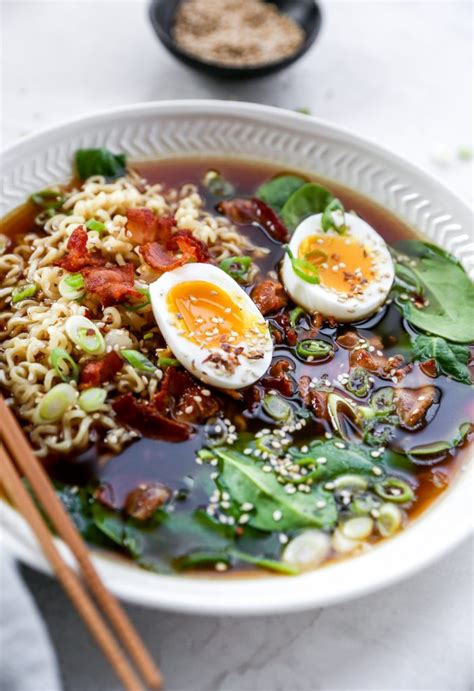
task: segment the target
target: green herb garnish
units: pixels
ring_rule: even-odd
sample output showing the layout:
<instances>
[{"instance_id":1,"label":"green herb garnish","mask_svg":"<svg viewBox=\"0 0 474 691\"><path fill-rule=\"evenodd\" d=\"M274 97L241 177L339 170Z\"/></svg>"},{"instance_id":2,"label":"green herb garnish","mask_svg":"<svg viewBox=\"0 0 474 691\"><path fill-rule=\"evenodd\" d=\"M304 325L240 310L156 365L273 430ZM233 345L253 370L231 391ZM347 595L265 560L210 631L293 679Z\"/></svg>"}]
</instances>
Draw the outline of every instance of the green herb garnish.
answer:
<instances>
[{"instance_id":1,"label":"green herb garnish","mask_svg":"<svg viewBox=\"0 0 474 691\"><path fill-rule=\"evenodd\" d=\"M96 149L81 149L75 152L75 165L78 176L81 180L85 180L90 177L99 175L111 180L125 176L127 171L126 166L126 156L123 154L114 154L108 150L103 148Z\"/></svg>"},{"instance_id":2,"label":"green herb garnish","mask_svg":"<svg viewBox=\"0 0 474 691\"><path fill-rule=\"evenodd\" d=\"M438 336L431 336L417 335L412 342L415 358L420 361L434 359L438 370L443 374L463 383L468 385L472 383L468 365L470 358L470 352L468 347L463 345L450 343L443 338Z\"/></svg>"},{"instance_id":3,"label":"green herb garnish","mask_svg":"<svg viewBox=\"0 0 474 691\"><path fill-rule=\"evenodd\" d=\"M122 349L119 354L131 365L136 369L140 371L151 373L155 372L157 368L148 358L139 351L132 349Z\"/></svg>"},{"instance_id":4,"label":"green herb garnish","mask_svg":"<svg viewBox=\"0 0 474 691\"><path fill-rule=\"evenodd\" d=\"M37 292L38 288L37 284L25 284L15 288L12 293L12 297L11 300L12 304L15 304L26 299L34 297Z\"/></svg>"},{"instance_id":5,"label":"green herb garnish","mask_svg":"<svg viewBox=\"0 0 474 691\"><path fill-rule=\"evenodd\" d=\"M295 258L289 246L285 244L284 249L290 260L294 273L300 278L306 282L312 284L319 284L320 280L318 267L307 260Z\"/></svg>"},{"instance_id":6,"label":"green herb garnish","mask_svg":"<svg viewBox=\"0 0 474 691\"><path fill-rule=\"evenodd\" d=\"M248 279L248 273L252 263L252 259L247 256L233 256L223 260L220 264L220 268L239 283L244 282Z\"/></svg>"}]
</instances>

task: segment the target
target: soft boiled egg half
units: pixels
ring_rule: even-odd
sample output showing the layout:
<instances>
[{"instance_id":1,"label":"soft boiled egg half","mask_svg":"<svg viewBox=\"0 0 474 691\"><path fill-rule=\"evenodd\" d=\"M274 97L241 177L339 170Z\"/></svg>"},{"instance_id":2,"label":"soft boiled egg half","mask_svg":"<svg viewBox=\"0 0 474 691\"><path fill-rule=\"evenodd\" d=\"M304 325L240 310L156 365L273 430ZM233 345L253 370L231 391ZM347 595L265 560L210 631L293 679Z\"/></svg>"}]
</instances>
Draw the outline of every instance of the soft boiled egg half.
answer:
<instances>
[{"instance_id":1,"label":"soft boiled egg half","mask_svg":"<svg viewBox=\"0 0 474 691\"><path fill-rule=\"evenodd\" d=\"M273 346L267 323L257 307L237 282L221 269L206 263L190 263L164 274L150 285L150 297L154 315L163 336L177 360L201 381L220 388L237 389L250 385L263 376L271 362Z\"/></svg>"},{"instance_id":2,"label":"soft boiled egg half","mask_svg":"<svg viewBox=\"0 0 474 691\"><path fill-rule=\"evenodd\" d=\"M345 234L338 234L335 230L323 231L321 224L322 214L315 214L302 221L295 231L289 244L289 248L294 258L308 262L317 267L319 275L319 283L310 283L296 273L290 256L285 256L282 267L282 281L287 292L297 304L310 312L318 312L344 322L358 321L371 315L384 303L394 280L394 266L386 244L379 234L368 224L356 215L345 213Z\"/></svg>"}]
</instances>

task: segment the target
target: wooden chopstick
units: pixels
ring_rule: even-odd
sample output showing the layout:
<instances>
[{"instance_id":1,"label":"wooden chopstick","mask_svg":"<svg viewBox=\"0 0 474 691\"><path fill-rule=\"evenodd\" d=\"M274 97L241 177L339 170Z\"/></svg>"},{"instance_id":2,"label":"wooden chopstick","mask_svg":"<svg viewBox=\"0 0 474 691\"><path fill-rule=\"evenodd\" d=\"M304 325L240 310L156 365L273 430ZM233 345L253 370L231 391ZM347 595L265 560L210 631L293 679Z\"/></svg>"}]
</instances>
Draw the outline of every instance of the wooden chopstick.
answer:
<instances>
[{"instance_id":1,"label":"wooden chopstick","mask_svg":"<svg viewBox=\"0 0 474 691\"><path fill-rule=\"evenodd\" d=\"M14 461L28 480L33 491L41 503L58 534L68 546L78 562L84 579L102 610L106 614L116 633L134 661L148 686L152 688L160 688L162 681L161 674L126 614L117 601L107 589L100 578L89 556L88 549L62 504L41 464L33 453L25 436L12 412L0 395L0 433L5 446Z\"/></svg>"},{"instance_id":2,"label":"wooden chopstick","mask_svg":"<svg viewBox=\"0 0 474 691\"><path fill-rule=\"evenodd\" d=\"M10 499L17 507L29 524L62 585L80 615L106 656L127 691L141 691L143 687L129 664L97 609L81 582L72 569L66 564L56 546L42 517L24 486L20 476L3 446L0 446L0 479L3 486Z\"/></svg>"}]
</instances>

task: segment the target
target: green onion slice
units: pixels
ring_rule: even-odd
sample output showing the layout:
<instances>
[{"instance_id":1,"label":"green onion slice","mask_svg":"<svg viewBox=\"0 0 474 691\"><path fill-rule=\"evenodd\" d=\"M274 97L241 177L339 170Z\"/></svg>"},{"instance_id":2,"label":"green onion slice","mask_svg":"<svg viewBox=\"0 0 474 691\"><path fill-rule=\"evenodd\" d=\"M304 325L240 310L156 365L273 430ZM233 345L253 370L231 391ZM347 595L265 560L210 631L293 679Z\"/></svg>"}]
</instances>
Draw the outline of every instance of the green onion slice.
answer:
<instances>
[{"instance_id":1,"label":"green onion slice","mask_svg":"<svg viewBox=\"0 0 474 691\"><path fill-rule=\"evenodd\" d=\"M347 230L347 226L345 223L345 210L340 200L335 198L327 205L322 215L321 224L322 229L326 232L333 230L340 234L344 234Z\"/></svg>"},{"instance_id":2,"label":"green onion slice","mask_svg":"<svg viewBox=\"0 0 474 691\"><path fill-rule=\"evenodd\" d=\"M333 352L332 346L328 343L319 339L315 340L309 339L298 342L296 347L296 351L299 356L304 359L312 358L317 359L325 358L326 357Z\"/></svg>"},{"instance_id":3,"label":"green onion slice","mask_svg":"<svg viewBox=\"0 0 474 691\"><path fill-rule=\"evenodd\" d=\"M81 409L87 413L96 411L100 409L106 400L107 394L106 390L98 388L90 388L81 393L78 400L78 404Z\"/></svg>"},{"instance_id":4,"label":"green onion slice","mask_svg":"<svg viewBox=\"0 0 474 691\"><path fill-rule=\"evenodd\" d=\"M387 537L391 536L398 531L402 524L403 518L403 513L399 507L393 504L385 503L378 510L379 514L376 525L379 532L383 537Z\"/></svg>"},{"instance_id":5,"label":"green onion slice","mask_svg":"<svg viewBox=\"0 0 474 691\"><path fill-rule=\"evenodd\" d=\"M327 253L322 250L318 249L314 249L304 254L304 259L314 264L320 264L328 259Z\"/></svg>"},{"instance_id":6,"label":"green onion slice","mask_svg":"<svg viewBox=\"0 0 474 691\"><path fill-rule=\"evenodd\" d=\"M85 224L86 229L89 230L98 232L99 234L106 231L106 227L104 223L101 222L94 219L89 219Z\"/></svg>"},{"instance_id":7,"label":"green onion slice","mask_svg":"<svg viewBox=\"0 0 474 691\"><path fill-rule=\"evenodd\" d=\"M385 417L390 414L395 410L394 397L394 392L392 388L388 387L379 389L373 393L370 399L370 405L374 411L377 417Z\"/></svg>"},{"instance_id":8,"label":"green onion slice","mask_svg":"<svg viewBox=\"0 0 474 691\"><path fill-rule=\"evenodd\" d=\"M85 293L83 274L77 273L75 274L69 274L63 277L60 282L58 288L61 295L63 297L70 300L76 300L81 298Z\"/></svg>"},{"instance_id":9,"label":"green onion slice","mask_svg":"<svg viewBox=\"0 0 474 691\"><path fill-rule=\"evenodd\" d=\"M369 374L363 367L350 368L349 379L346 384L346 388L349 392L358 397L361 398L365 397L371 388L371 384L369 380Z\"/></svg>"},{"instance_id":10,"label":"green onion slice","mask_svg":"<svg viewBox=\"0 0 474 691\"><path fill-rule=\"evenodd\" d=\"M209 170L204 177L204 185L214 196L223 197L235 194L235 188L233 184L228 181L216 170Z\"/></svg>"},{"instance_id":11,"label":"green onion slice","mask_svg":"<svg viewBox=\"0 0 474 691\"><path fill-rule=\"evenodd\" d=\"M291 311L289 315L290 327L295 328L300 318L306 313L304 309L298 306L292 310Z\"/></svg>"},{"instance_id":12,"label":"green onion slice","mask_svg":"<svg viewBox=\"0 0 474 691\"><path fill-rule=\"evenodd\" d=\"M51 364L57 373L64 382L77 381L79 377L79 367L71 356L65 349L57 347L52 350L50 358Z\"/></svg>"},{"instance_id":13,"label":"green onion slice","mask_svg":"<svg viewBox=\"0 0 474 691\"><path fill-rule=\"evenodd\" d=\"M75 403L77 396L77 391L70 384L62 383L55 386L43 397L38 406L37 411L39 420L43 422L53 422L61 419L66 411Z\"/></svg>"},{"instance_id":14,"label":"green onion slice","mask_svg":"<svg viewBox=\"0 0 474 691\"><path fill-rule=\"evenodd\" d=\"M220 268L235 280L238 282L247 280L248 272L252 263L252 259L247 256L233 256L223 260L220 264Z\"/></svg>"},{"instance_id":15,"label":"green onion slice","mask_svg":"<svg viewBox=\"0 0 474 691\"><path fill-rule=\"evenodd\" d=\"M13 305L23 300L28 299L34 297L39 287L35 284L25 284L20 286L19 286L13 290L11 301Z\"/></svg>"},{"instance_id":16,"label":"green onion slice","mask_svg":"<svg viewBox=\"0 0 474 691\"><path fill-rule=\"evenodd\" d=\"M137 370L152 373L156 372L157 366L155 365L139 351L132 349L122 349L119 354L131 365Z\"/></svg>"},{"instance_id":17,"label":"green onion slice","mask_svg":"<svg viewBox=\"0 0 474 691\"><path fill-rule=\"evenodd\" d=\"M180 365L180 363L177 359L169 357L160 357L158 360L158 367L161 368L165 368L169 366L172 366L176 367Z\"/></svg>"},{"instance_id":18,"label":"green onion slice","mask_svg":"<svg viewBox=\"0 0 474 691\"><path fill-rule=\"evenodd\" d=\"M85 317L76 315L68 318L65 325L66 332L71 341L77 345L85 352L92 355L98 355L104 353L106 349L104 338L96 325L92 321Z\"/></svg>"},{"instance_id":19,"label":"green onion slice","mask_svg":"<svg viewBox=\"0 0 474 691\"><path fill-rule=\"evenodd\" d=\"M149 290L148 288L137 288L138 292L145 296L146 300L140 303L131 304L133 303L128 304L124 304L125 310L134 312L140 310L151 304Z\"/></svg>"},{"instance_id":20,"label":"green onion slice","mask_svg":"<svg viewBox=\"0 0 474 691\"><path fill-rule=\"evenodd\" d=\"M264 411L273 419L277 421L286 421L292 415L292 408L286 401L277 394L267 393L264 397L262 405Z\"/></svg>"},{"instance_id":21,"label":"green onion slice","mask_svg":"<svg viewBox=\"0 0 474 691\"><path fill-rule=\"evenodd\" d=\"M390 477L374 485L374 490L377 495L386 501L390 501L396 503L404 503L412 501L415 497L413 490L408 483L398 478Z\"/></svg>"},{"instance_id":22,"label":"green onion slice","mask_svg":"<svg viewBox=\"0 0 474 691\"><path fill-rule=\"evenodd\" d=\"M306 282L312 284L319 284L320 282L318 267L304 259L296 259L288 245L284 245L284 249L290 259L294 273L300 278Z\"/></svg>"},{"instance_id":23,"label":"green onion slice","mask_svg":"<svg viewBox=\"0 0 474 691\"><path fill-rule=\"evenodd\" d=\"M57 191L49 189L45 189L35 193L30 196L31 201L38 206L43 209L48 210L55 210L59 209L63 205L65 198Z\"/></svg>"}]
</instances>

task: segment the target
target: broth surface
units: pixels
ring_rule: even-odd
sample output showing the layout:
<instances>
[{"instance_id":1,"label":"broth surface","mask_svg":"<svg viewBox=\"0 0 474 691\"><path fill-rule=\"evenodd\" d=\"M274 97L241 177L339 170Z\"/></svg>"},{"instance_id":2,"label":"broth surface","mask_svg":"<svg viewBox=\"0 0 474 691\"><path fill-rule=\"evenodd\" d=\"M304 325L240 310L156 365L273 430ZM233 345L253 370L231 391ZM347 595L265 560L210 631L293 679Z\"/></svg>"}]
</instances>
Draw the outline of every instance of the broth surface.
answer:
<instances>
[{"instance_id":1,"label":"broth surface","mask_svg":"<svg viewBox=\"0 0 474 691\"><path fill-rule=\"evenodd\" d=\"M179 512L205 506L208 496L207 490L214 468L195 464L196 452L206 445L205 426L201 425L195 435L186 441L174 443L143 438L136 440L115 456L103 450L100 440L84 452L75 456L46 458L45 463L53 479L72 485L82 485L92 481L106 487L110 503L118 509L122 508L129 493L140 483L160 482L179 493L175 511ZM215 213L216 198L201 183L207 171L214 169L235 186L237 196L252 196L259 185L275 175L294 171L284 171L278 166L235 159L194 158L176 159L134 162L132 167L151 184L162 183L169 187L177 187L189 183L197 184L209 211ZM460 423L472 419L472 391L470 387L445 377L430 378L417 369L407 373L402 386L417 388L434 384L438 390L441 414L436 415L436 424L429 424L418 432L405 432L398 427L393 445L401 451L446 439L454 439ZM342 201L347 211L353 210L366 221L390 244L406 239L418 237L410 227L388 211L353 191L307 174L308 181L320 182ZM432 465L407 465L407 477L415 478L417 485L417 499L408 514L413 518L421 513L450 483L467 455L467 447L454 453L445 461ZM369 340L376 336L381 342L387 356L404 353L412 330L393 303L384 307L383 311L356 325L359 336ZM333 381L340 373L349 371L349 351L339 347L329 362L304 362L285 345L275 345L274 358L283 357L291 362L294 368L292 375L296 382L304 375L327 377ZM277 268L284 255L281 243L276 242L261 228L249 224L238 227L255 245L269 248L269 254L258 261L261 277ZM233 399L223 396L223 415L241 429L254 435L269 423L265 414L255 415ZM25 204L3 220L2 230L15 244L21 235L33 230L33 219L37 212L33 204ZM304 444L315 436L333 431L329 423L314 421L293 435L295 444ZM332 342L348 329L347 324L334 327L324 325L318 338ZM146 555L156 556L155 535L149 534ZM186 549L187 535L182 533L178 538L182 551ZM384 386L395 386L390 380ZM292 398L297 403L298 394Z\"/></svg>"}]
</instances>

